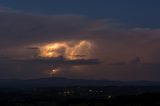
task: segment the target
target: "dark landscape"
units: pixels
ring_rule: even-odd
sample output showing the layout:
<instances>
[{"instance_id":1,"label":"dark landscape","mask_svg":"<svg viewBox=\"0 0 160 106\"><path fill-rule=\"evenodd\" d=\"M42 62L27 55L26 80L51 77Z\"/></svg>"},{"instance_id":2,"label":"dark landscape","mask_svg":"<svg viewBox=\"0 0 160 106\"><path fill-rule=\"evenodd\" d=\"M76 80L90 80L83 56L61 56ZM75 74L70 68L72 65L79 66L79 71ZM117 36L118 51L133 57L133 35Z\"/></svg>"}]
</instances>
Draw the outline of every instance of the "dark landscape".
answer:
<instances>
[{"instance_id":1,"label":"dark landscape","mask_svg":"<svg viewBox=\"0 0 160 106\"><path fill-rule=\"evenodd\" d=\"M152 105L156 106L160 105L160 82L148 81L130 81L125 82L121 81L97 80L89 80L75 79L61 78L55 77L57 78L46 78L38 79L22 80L18 80L14 79L10 80L1 79L0 82L0 104L4 106L59 106L118 106L152 106Z\"/></svg>"}]
</instances>

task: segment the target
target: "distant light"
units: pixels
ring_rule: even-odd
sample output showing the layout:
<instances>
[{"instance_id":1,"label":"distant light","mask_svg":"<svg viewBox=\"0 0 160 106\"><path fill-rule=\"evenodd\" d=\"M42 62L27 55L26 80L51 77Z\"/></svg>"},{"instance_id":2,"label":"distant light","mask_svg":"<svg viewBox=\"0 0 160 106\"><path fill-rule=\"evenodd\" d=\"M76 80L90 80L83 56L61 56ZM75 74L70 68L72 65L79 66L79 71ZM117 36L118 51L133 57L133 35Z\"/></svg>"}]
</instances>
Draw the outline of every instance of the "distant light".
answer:
<instances>
[{"instance_id":1,"label":"distant light","mask_svg":"<svg viewBox=\"0 0 160 106\"><path fill-rule=\"evenodd\" d=\"M58 70L53 69L52 72L54 73Z\"/></svg>"},{"instance_id":2,"label":"distant light","mask_svg":"<svg viewBox=\"0 0 160 106\"><path fill-rule=\"evenodd\" d=\"M90 92L94 91L90 89L89 92Z\"/></svg>"},{"instance_id":3,"label":"distant light","mask_svg":"<svg viewBox=\"0 0 160 106\"><path fill-rule=\"evenodd\" d=\"M113 96L108 96L108 99L111 99L112 97Z\"/></svg>"},{"instance_id":4,"label":"distant light","mask_svg":"<svg viewBox=\"0 0 160 106\"><path fill-rule=\"evenodd\" d=\"M71 96L73 92L68 90L66 91L64 91L64 96Z\"/></svg>"},{"instance_id":5,"label":"distant light","mask_svg":"<svg viewBox=\"0 0 160 106\"><path fill-rule=\"evenodd\" d=\"M54 77L58 72L58 69L55 69L51 70L49 74L52 76L50 77Z\"/></svg>"},{"instance_id":6,"label":"distant light","mask_svg":"<svg viewBox=\"0 0 160 106\"><path fill-rule=\"evenodd\" d=\"M99 91L102 93L104 91Z\"/></svg>"}]
</instances>

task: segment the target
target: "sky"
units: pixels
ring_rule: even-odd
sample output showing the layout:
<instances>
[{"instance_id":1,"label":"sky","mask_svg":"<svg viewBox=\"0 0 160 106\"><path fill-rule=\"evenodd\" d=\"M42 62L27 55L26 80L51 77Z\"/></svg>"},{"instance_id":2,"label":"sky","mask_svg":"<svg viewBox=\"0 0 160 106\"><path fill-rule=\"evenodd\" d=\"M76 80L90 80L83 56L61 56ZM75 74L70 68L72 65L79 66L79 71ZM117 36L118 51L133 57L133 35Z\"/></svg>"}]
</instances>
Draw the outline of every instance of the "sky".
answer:
<instances>
[{"instance_id":1,"label":"sky","mask_svg":"<svg viewBox=\"0 0 160 106\"><path fill-rule=\"evenodd\" d=\"M80 78L87 79L99 79L122 80L160 80L160 18L159 9L160 1L158 0L108 0L41 0L24 0L26 1L18 0L0 0L0 65L0 78L18 78L23 79L34 78L49 77L53 74L58 77Z\"/></svg>"}]
</instances>

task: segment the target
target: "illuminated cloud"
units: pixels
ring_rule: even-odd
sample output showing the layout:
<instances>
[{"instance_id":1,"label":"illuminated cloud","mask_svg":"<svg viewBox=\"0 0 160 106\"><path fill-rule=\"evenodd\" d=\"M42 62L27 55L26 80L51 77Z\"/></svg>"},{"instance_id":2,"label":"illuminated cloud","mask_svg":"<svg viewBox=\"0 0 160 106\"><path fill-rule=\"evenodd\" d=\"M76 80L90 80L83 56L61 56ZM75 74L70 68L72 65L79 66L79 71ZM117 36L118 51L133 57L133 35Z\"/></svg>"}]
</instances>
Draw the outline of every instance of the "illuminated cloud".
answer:
<instances>
[{"instance_id":1,"label":"illuminated cloud","mask_svg":"<svg viewBox=\"0 0 160 106\"><path fill-rule=\"evenodd\" d=\"M40 51L39 56L41 57L52 58L62 56L67 59L72 59L70 60L76 59L82 56L83 57L84 55L86 59L86 56L91 55L89 54L91 50L92 48L93 50L92 46L94 45L90 44L92 43L86 40L81 40L83 41L75 42L60 42L50 43L45 45L41 47L40 46Z\"/></svg>"}]
</instances>

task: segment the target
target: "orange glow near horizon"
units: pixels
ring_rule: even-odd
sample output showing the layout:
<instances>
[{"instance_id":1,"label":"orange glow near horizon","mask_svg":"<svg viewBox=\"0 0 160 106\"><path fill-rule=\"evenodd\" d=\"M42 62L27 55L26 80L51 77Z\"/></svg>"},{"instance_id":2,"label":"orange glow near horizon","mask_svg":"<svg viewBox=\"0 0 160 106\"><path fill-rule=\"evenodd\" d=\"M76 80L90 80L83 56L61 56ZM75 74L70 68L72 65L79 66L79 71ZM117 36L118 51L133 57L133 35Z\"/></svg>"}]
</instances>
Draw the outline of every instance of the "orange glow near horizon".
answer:
<instances>
[{"instance_id":1,"label":"orange glow near horizon","mask_svg":"<svg viewBox=\"0 0 160 106\"><path fill-rule=\"evenodd\" d=\"M86 40L84 40L80 41L75 43L76 42L72 43L74 42L60 42L50 43L45 45L41 47L40 46L40 51L39 56L41 57L48 58L52 58L62 56L66 58L67 59L77 59L77 58L82 56L83 55L89 55L90 53L90 51L92 47L92 43Z\"/></svg>"},{"instance_id":2,"label":"orange glow near horizon","mask_svg":"<svg viewBox=\"0 0 160 106\"><path fill-rule=\"evenodd\" d=\"M54 69L52 70L48 73L50 77L54 77L58 74L59 70L58 69Z\"/></svg>"}]
</instances>

